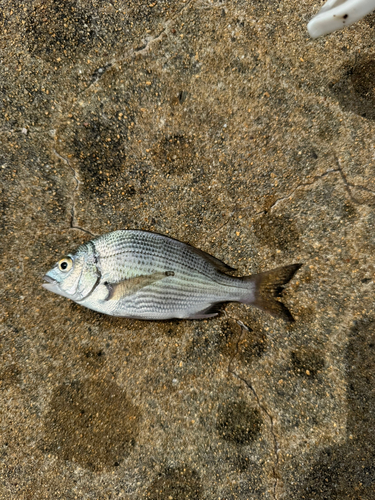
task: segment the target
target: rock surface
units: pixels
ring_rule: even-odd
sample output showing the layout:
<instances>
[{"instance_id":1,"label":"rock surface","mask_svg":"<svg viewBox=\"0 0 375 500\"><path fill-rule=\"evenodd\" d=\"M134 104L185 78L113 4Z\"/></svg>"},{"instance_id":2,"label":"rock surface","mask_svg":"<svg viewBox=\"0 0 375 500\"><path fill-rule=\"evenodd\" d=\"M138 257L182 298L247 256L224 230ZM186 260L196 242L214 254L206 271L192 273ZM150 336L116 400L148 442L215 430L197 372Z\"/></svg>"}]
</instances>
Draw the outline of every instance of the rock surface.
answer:
<instances>
[{"instance_id":1,"label":"rock surface","mask_svg":"<svg viewBox=\"0 0 375 500\"><path fill-rule=\"evenodd\" d=\"M0 22L1 67L0 71L1 273L1 365L0 499L171 499L180 500L289 499L375 499L375 347L374 278L375 266L375 87L374 14L340 32L313 41L308 37L305 25L320 6L313 2L175 0L114 2L35 0L25 3L3 1ZM42 276L56 260L93 236L121 228L143 228L178 237L222 259L243 275L294 262L305 264L283 295L297 322L290 327L250 307L231 304L221 316L210 321L141 322L102 316L41 289Z\"/></svg>"}]
</instances>

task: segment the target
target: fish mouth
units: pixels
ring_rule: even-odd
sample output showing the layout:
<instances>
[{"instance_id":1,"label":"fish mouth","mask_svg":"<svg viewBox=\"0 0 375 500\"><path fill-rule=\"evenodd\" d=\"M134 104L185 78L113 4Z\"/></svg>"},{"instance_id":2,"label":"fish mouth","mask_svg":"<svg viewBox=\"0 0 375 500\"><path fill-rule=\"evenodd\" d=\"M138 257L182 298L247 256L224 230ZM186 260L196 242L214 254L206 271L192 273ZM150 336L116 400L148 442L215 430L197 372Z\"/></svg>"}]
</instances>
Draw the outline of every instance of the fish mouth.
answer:
<instances>
[{"instance_id":1,"label":"fish mouth","mask_svg":"<svg viewBox=\"0 0 375 500\"><path fill-rule=\"evenodd\" d=\"M56 293L58 293L56 290L58 286L58 283L52 278L47 274L43 276L43 280L47 283L43 283L42 286L49 291Z\"/></svg>"},{"instance_id":2,"label":"fish mouth","mask_svg":"<svg viewBox=\"0 0 375 500\"><path fill-rule=\"evenodd\" d=\"M71 295L60 288L60 283L47 274L43 277L43 278L46 283L42 283L42 287L49 291L61 296L74 300L74 295Z\"/></svg>"},{"instance_id":3,"label":"fish mouth","mask_svg":"<svg viewBox=\"0 0 375 500\"><path fill-rule=\"evenodd\" d=\"M50 284L56 284L56 281L52 278L46 274L46 275L43 276L43 280ZM43 285L44 287L44 284Z\"/></svg>"}]
</instances>

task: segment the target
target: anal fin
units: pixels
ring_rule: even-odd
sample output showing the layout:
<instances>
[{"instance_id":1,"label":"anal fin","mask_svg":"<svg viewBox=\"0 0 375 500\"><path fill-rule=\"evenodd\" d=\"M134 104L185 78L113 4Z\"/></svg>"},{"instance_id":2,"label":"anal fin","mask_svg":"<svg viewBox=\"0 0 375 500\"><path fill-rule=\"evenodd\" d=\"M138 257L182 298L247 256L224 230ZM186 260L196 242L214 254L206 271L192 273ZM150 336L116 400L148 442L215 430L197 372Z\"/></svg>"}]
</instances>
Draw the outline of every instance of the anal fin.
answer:
<instances>
[{"instance_id":1,"label":"anal fin","mask_svg":"<svg viewBox=\"0 0 375 500\"><path fill-rule=\"evenodd\" d=\"M212 304L210 306L200 311L198 311L187 317L187 319L206 319L214 317L218 315L221 311L222 306L226 303L223 302L220 302Z\"/></svg>"}]
</instances>

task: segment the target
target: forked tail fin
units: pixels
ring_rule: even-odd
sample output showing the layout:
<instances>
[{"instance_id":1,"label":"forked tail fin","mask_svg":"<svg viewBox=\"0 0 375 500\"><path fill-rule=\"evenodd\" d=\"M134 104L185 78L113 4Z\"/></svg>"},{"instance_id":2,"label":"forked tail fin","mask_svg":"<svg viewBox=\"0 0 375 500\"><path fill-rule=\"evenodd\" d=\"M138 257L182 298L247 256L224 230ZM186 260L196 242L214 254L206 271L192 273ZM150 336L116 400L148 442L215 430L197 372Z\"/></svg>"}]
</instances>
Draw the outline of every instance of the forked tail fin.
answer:
<instances>
[{"instance_id":1,"label":"forked tail fin","mask_svg":"<svg viewBox=\"0 0 375 500\"><path fill-rule=\"evenodd\" d=\"M294 322L294 319L287 307L281 302L275 299L280 296L284 286L292 279L294 275L303 264L299 263L273 269L273 270L242 278L245 281L252 282L254 285L252 301L248 303L269 313L275 317L280 318L288 322Z\"/></svg>"}]
</instances>

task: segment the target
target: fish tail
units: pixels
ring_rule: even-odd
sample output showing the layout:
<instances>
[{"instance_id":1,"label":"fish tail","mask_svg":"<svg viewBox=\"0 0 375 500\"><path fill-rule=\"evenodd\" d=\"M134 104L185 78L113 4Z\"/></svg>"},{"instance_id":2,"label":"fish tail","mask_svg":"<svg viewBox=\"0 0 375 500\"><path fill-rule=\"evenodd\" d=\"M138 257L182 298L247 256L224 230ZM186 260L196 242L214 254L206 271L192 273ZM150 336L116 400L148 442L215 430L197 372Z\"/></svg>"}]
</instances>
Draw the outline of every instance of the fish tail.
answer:
<instances>
[{"instance_id":1,"label":"fish tail","mask_svg":"<svg viewBox=\"0 0 375 500\"><path fill-rule=\"evenodd\" d=\"M275 317L280 318L288 322L294 322L294 318L286 306L281 302L275 299L281 296L283 288L293 277L298 270L303 265L300 263L290 265L281 267L266 272L244 277L241 280L253 283L252 292L248 297L241 299L241 302L252 305L269 313Z\"/></svg>"}]
</instances>

